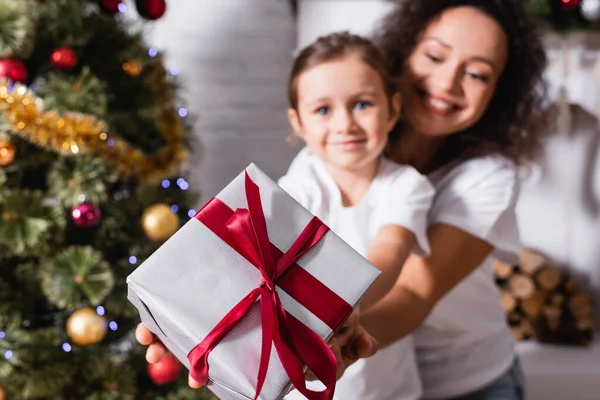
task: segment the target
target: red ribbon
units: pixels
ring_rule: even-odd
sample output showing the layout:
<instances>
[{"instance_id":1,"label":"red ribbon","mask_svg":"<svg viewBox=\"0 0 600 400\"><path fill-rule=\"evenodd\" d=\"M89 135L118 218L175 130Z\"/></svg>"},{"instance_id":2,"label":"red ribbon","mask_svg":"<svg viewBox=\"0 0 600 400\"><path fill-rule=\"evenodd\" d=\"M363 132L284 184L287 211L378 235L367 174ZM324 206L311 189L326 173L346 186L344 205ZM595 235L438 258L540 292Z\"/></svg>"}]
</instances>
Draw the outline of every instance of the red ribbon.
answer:
<instances>
[{"instance_id":1,"label":"red ribbon","mask_svg":"<svg viewBox=\"0 0 600 400\"><path fill-rule=\"evenodd\" d=\"M302 304L308 303L310 311L320 310L314 313L334 329L340 326L352 310L351 306L306 271L296 265L296 261L320 241L330 229L314 216L287 252L282 253L270 243L260 197L259 188L245 172L245 187L248 209L238 209L234 212L218 199L214 198L195 216L261 271L262 279L260 284L230 310L202 341L189 352L190 375L201 384L208 384L208 355L259 299L262 325L262 337L261 356L254 400L258 398L263 386L268 368L272 342L274 344L284 368L295 388L310 400L331 400L335 389L337 365L335 356L321 337L284 310L275 287L275 283ZM304 363L327 388L322 392L312 391L306 388L303 369ZM331 311L322 312L323 303L330 309L327 299L331 300L338 314L334 316ZM228 220L223 221L223 217L228 214L226 210L230 211ZM313 287L308 286L314 281L319 282ZM298 294L304 301L299 300L294 294ZM298 288L310 288L310 292Z\"/></svg>"}]
</instances>

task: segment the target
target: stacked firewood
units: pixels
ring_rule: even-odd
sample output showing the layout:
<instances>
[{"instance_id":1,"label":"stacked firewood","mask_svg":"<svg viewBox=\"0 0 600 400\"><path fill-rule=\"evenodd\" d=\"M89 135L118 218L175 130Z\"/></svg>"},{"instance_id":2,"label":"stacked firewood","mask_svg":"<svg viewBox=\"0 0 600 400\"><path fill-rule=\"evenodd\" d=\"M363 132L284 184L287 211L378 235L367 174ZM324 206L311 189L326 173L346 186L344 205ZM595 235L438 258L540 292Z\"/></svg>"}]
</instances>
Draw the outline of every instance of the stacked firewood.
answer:
<instances>
[{"instance_id":1,"label":"stacked firewood","mask_svg":"<svg viewBox=\"0 0 600 400\"><path fill-rule=\"evenodd\" d=\"M502 301L507 313L507 319L516 340L534 340L544 343L584 346L592 342L594 329L593 297L581 289L577 281L567 273L551 265L542 254L524 248L519 265L509 265L498 262L495 263L495 273L496 281L502 291Z\"/></svg>"}]
</instances>

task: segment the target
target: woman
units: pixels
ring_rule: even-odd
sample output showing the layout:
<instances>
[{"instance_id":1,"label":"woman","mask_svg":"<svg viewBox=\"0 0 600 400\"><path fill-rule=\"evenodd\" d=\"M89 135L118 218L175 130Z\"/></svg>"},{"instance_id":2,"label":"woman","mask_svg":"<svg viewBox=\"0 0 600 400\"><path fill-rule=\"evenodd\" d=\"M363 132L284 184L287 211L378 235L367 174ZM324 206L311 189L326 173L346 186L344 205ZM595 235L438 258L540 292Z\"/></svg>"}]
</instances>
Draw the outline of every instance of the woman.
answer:
<instances>
[{"instance_id":1,"label":"woman","mask_svg":"<svg viewBox=\"0 0 600 400\"><path fill-rule=\"evenodd\" d=\"M381 361L394 359L394 343L414 331L424 399L505 400L524 398L522 376L493 277L491 261L493 257L512 263L520 249L515 213L518 190L516 166L526 161L538 147L543 93L544 52L535 26L526 13L520 0L405 0L383 23L379 43L389 58L392 71L402 79L403 119L393 132L387 155L398 163L412 165L428 176L436 188L436 197L429 216L430 257L410 256L393 290L381 301L361 316L361 324L354 324L338 338L343 346L340 361L342 371L354 361L347 351L362 342L361 356L372 354L374 343L363 327L377 340L381 349L375 357L360 360L346 371L344 378L375 392L375 398L397 400L390 388L399 377ZM140 329L141 342L147 343L150 337L145 329ZM296 158L293 168L302 168L302 159ZM150 353L161 353L163 349L155 345Z\"/></svg>"}]
</instances>

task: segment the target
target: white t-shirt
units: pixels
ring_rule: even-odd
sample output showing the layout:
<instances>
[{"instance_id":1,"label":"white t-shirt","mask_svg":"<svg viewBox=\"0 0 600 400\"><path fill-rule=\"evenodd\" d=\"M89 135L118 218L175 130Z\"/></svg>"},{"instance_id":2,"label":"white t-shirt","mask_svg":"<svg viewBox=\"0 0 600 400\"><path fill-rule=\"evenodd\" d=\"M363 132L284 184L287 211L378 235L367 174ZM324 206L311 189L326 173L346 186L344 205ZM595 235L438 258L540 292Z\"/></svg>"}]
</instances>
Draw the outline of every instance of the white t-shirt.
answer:
<instances>
[{"instance_id":1,"label":"white t-shirt","mask_svg":"<svg viewBox=\"0 0 600 400\"><path fill-rule=\"evenodd\" d=\"M360 203L351 207L343 207L339 190L320 159L305 147L295 158L286 175L278 182L281 187L312 213L321 219L337 234L357 251L364 256L378 229L387 224L404 226L415 234L418 245L415 252L428 255L429 247L426 234L427 218L434 192L433 187L426 178L411 167L397 165L383 158L376 176ZM369 358L360 360L350 367L336 385L335 400L415 400L421 397L421 387L415 358L413 338L409 336ZM285 397L289 400L305 399L298 391L293 391ZM321 382L307 382L308 387L314 390L324 390Z\"/></svg>"},{"instance_id":2,"label":"white t-shirt","mask_svg":"<svg viewBox=\"0 0 600 400\"><path fill-rule=\"evenodd\" d=\"M494 248L492 254L472 273L448 293L434 308L421 327L414 333L420 374L426 399L439 399L463 395L486 386L507 370L514 359L514 342L505 320L505 312L500 302L500 293L494 281L492 257L508 263L517 263L520 250L520 242L515 212L515 205L518 194L518 181L516 168L512 162L500 156L488 156L463 162L453 167L434 172L429 177L436 189L436 194L429 218L429 226L441 223L454 226L491 244Z\"/></svg>"}]
</instances>

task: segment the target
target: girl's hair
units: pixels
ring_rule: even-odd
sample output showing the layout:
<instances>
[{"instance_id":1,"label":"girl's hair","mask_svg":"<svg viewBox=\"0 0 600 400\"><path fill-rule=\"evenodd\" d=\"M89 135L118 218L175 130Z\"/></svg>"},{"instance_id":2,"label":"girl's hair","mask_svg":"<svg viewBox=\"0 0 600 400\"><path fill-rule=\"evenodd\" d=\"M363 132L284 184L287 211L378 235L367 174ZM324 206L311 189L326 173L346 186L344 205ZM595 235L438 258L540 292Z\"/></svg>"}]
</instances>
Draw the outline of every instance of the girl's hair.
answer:
<instances>
[{"instance_id":1,"label":"girl's hair","mask_svg":"<svg viewBox=\"0 0 600 400\"><path fill-rule=\"evenodd\" d=\"M391 106L391 99L394 93L398 92L398 86L389 71L387 62L382 53L369 39L347 32L338 32L321 37L301 51L294 60L288 81L288 97L289 105L292 109L297 110L298 102L298 93L297 89L298 79L301 74L308 69L323 63L340 59L344 57L352 55L357 56L364 62L377 72L383 83L385 91Z\"/></svg>"},{"instance_id":2,"label":"girl's hair","mask_svg":"<svg viewBox=\"0 0 600 400\"><path fill-rule=\"evenodd\" d=\"M543 102L546 94L546 86L542 76L546 63L545 51L536 25L524 7L524 0L404 0L382 21L376 41L387 58L391 73L400 77L406 61L416 47L421 35L430 23L447 9L462 6L474 7L495 20L503 29L507 37L508 56L505 67L497 83L493 96L487 109L480 119L471 127L448 137L438 156L437 166L452 161L489 154L503 154L518 163L529 161L540 147L544 124ZM403 123L399 122L391 134L392 140L401 134Z\"/></svg>"}]
</instances>

